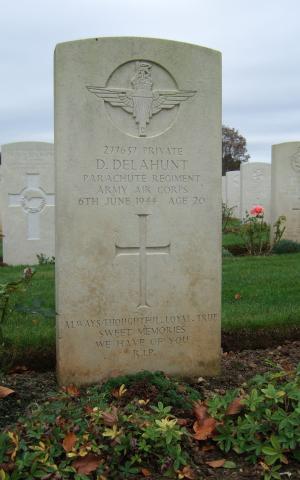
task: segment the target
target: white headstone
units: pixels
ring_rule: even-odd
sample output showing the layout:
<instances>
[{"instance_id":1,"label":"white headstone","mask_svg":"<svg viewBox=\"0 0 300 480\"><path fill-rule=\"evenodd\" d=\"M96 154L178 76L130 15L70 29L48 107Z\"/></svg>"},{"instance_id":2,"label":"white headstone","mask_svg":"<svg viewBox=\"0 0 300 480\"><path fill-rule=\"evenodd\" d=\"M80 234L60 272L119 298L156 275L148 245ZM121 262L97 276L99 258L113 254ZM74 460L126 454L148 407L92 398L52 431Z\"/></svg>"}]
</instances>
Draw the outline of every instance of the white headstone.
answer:
<instances>
[{"instance_id":1,"label":"white headstone","mask_svg":"<svg viewBox=\"0 0 300 480\"><path fill-rule=\"evenodd\" d=\"M226 194L226 176L222 176L222 202L226 204L227 203Z\"/></svg>"},{"instance_id":2,"label":"white headstone","mask_svg":"<svg viewBox=\"0 0 300 480\"><path fill-rule=\"evenodd\" d=\"M53 144L41 142L21 142L2 145L3 207L3 261L9 265L26 264L38 264L37 255L42 253L48 257L54 257L54 167Z\"/></svg>"},{"instance_id":3,"label":"white headstone","mask_svg":"<svg viewBox=\"0 0 300 480\"><path fill-rule=\"evenodd\" d=\"M241 217L245 219L246 211L250 213L251 208L256 205L261 205L264 209L264 220L268 223L270 223L271 193L271 164L259 162L253 162L249 163L241 163L240 178Z\"/></svg>"},{"instance_id":4,"label":"white headstone","mask_svg":"<svg viewBox=\"0 0 300 480\"><path fill-rule=\"evenodd\" d=\"M240 171L230 171L226 173L226 198L227 202L226 203L229 208L233 207L233 216L240 219Z\"/></svg>"},{"instance_id":5,"label":"white headstone","mask_svg":"<svg viewBox=\"0 0 300 480\"><path fill-rule=\"evenodd\" d=\"M272 186L271 199L272 224L282 215L286 215L286 229L283 238L295 241L300 242L300 142L287 142L272 146L272 153L271 182Z\"/></svg>"},{"instance_id":6,"label":"white headstone","mask_svg":"<svg viewBox=\"0 0 300 480\"><path fill-rule=\"evenodd\" d=\"M163 370L171 374L216 374L219 369L220 342L221 166L221 112L220 108L221 76L220 54L212 50L188 44L156 39L132 38L97 38L57 45L55 59L55 127L57 202L57 318L58 374L60 383L90 383L113 374L132 373L141 370Z\"/></svg>"}]
</instances>

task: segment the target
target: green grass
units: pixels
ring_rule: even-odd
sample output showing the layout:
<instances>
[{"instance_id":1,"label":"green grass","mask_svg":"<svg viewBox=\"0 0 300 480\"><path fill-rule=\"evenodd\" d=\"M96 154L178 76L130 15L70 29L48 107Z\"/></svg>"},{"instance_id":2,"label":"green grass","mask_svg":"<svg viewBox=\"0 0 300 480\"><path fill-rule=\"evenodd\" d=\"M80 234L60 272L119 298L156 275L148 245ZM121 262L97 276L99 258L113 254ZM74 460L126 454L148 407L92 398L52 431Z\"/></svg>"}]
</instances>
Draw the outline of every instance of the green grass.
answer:
<instances>
[{"instance_id":1,"label":"green grass","mask_svg":"<svg viewBox=\"0 0 300 480\"><path fill-rule=\"evenodd\" d=\"M54 314L54 269L53 265L35 266L36 272L27 290L12 295L10 305L9 315L3 326L3 334L9 350L9 355L6 348L0 353L0 365L14 360L21 361L22 351L26 358L33 354L36 356L40 355L41 361L54 351L55 339L55 319L53 314L52 318L46 317L39 313L40 307L36 313L33 304L38 300L45 309L52 309ZM24 266L18 266L14 267L2 267L0 270L0 283L5 283L19 279L23 272ZM32 313L21 313L15 310L15 306L18 305L32 307Z\"/></svg>"},{"instance_id":2,"label":"green grass","mask_svg":"<svg viewBox=\"0 0 300 480\"><path fill-rule=\"evenodd\" d=\"M300 326L300 254L288 254L266 257L232 257L223 259L223 291L222 326L224 330L247 328L272 327ZM242 297L236 301L235 297L236 292Z\"/></svg>"},{"instance_id":3,"label":"green grass","mask_svg":"<svg viewBox=\"0 0 300 480\"><path fill-rule=\"evenodd\" d=\"M243 243L242 237L237 233L235 232L229 232L231 231L222 234L222 244L224 248L231 245L242 245ZM238 219L230 219L227 225L227 229L238 229L240 222Z\"/></svg>"},{"instance_id":4,"label":"green grass","mask_svg":"<svg viewBox=\"0 0 300 480\"><path fill-rule=\"evenodd\" d=\"M223 234L222 241L222 246L226 248L227 246L236 245L243 245L244 243L242 237L237 233L232 232L228 232L228 233Z\"/></svg>"},{"instance_id":5,"label":"green grass","mask_svg":"<svg viewBox=\"0 0 300 480\"><path fill-rule=\"evenodd\" d=\"M247 329L283 327L300 327L300 253L269 256L271 257L231 257L223 259L222 325L224 331ZM52 356L53 363L55 348L55 318L44 318L40 313L20 313L13 308L15 304L31 306L36 300L40 300L43 307L55 310L54 301L54 266L50 265L36 266L36 273L27 292L22 292L14 297L9 317L3 327L4 338L7 342L7 348L0 350L0 365L8 362L21 363L23 357L34 356L47 364L46 357ZM0 269L0 284L18 279L24 270L22 266L16 267L4 267ZM241 295L241 299L234 299L237 293Z\"/></svg>"}]
</instances>

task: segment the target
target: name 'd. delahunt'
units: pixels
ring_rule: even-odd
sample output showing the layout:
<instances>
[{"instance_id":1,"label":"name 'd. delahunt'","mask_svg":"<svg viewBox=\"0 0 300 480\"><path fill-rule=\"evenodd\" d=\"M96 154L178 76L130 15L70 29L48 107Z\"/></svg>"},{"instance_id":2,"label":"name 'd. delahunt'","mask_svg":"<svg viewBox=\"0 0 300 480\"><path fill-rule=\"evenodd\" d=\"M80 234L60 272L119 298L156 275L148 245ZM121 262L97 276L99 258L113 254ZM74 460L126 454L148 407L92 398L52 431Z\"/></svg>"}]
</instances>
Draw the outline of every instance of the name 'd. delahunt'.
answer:
<instances>
[{"instance_id":1,"label":"name 'd. delahunt'","mask_svg":"<svg viewBox=\"0 0 300 480\"><path fill-rule=\"evenodd\" d=\"M97 159L97 169L101 170L105 169L120 170L124 170L137 171L146 170L150 171L157 170L186 170L188 160L182 159L145 159L141 160L133 159L110 159L106 160L102 159Z\"/></svg>"}]
</instances>

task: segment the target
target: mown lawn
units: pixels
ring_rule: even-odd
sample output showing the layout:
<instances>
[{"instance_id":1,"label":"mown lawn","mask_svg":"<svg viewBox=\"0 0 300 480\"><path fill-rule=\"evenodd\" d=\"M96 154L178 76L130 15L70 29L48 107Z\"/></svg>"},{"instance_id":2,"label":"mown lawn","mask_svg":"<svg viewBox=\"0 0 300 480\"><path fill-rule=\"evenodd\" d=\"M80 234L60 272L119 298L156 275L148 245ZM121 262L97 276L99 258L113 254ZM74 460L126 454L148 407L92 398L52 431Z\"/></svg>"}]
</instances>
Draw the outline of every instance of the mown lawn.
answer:
<instances>
[{"instance_id":1,"label":"mown lawn","mask_svg":"<svg viewBox=\"0 0 300 480\"><path fill-rule=\"evenodd\" d=\"M42 363L46 357L54 355L55 343L55 318L54 273L54 265L34 266L36 272L26 291L21 291L11 296L10 308L6 319L2 327L5 341L5 347L0 350L0 369L12 363L17 363L22 362L22 358L40 357ZM14 267L2 267L0 270L0 284L17 280L23 275L24 266L16 266ZM27 308L31 309L28 313L21 311Z\"/></svg>"},{"instance_id":2,"label":"mown lawn","mask_svg":"<svg viewBox=\"0 0 300 480\"><path fill-rule=\"evenodd\" d=\"M264 257L232 257L223 259L222 328L226 330L245 328L271 327L280 326L285 327L289 325L300 326L300 253L294 254L276 255Z\"/></svg>"}]
</instances>

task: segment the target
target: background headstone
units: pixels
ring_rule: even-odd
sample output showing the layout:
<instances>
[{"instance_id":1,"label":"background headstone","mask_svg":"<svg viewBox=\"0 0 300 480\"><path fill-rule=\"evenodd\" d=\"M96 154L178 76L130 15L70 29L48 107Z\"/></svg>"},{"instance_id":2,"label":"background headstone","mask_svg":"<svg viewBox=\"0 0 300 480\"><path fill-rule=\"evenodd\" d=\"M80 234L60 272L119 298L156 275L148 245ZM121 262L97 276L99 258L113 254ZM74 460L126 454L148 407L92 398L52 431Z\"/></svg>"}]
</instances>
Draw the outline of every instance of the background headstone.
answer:
<instances>
[{"instance_id":1,"label":"background headstone","mask_svg":"<svg viewBox=\"0 0 300 480\"><path fill-rule=\"evenodd\" d=\"M222 202L226 204L227 203L226 194L226 176L222 176Z\"/></svg>"},{"instance_id":2,"label":"background headstone","mask_svg":"<svg viewBox=\"0 0 300 480\"><path fill-rule=\"evenodd\" d=\"M26 264L38 264L37 255L42 253L48 257L54 256L54 239L55 235L54 226L54 165L53 144L41 142L21 142L2 145L2 163L3 191L2 195L3 209L3 261L9 265Z\"/></svg>"},{"instance_id":3,"label":"background headstone","mask_svg":"<svg viewBox=\"0 0 300 480\"><path fill-rule=\"evenodd\" d=\"M234 207L233 212L233 216L236 218L240 218L240 171L230 171L226 173L226 202L228 207L230 208Z\"/></svg>"},{"instance_id":4,"label":"background headstone","mask_svg":"<svg viewBox=\"0 0 300 480\"><path fill-rule=\"evenodd\" d=\"M242 163L240 171L240 189L241 207L240 212L242 218L245 218L246 212L250 213L251 208L255 205L260 205L264 207L264 219L268 224L270 221L271 195L271 165L267 163L257 162L252 162L250 163Z\"/></svg>"},{"instance_id":5,"label":"background headstone","mask_svg":"<svg viewBox=\"0 0 300 480\"><path fill-rule=\"evenodd\" d=\"M271 186L272 184L271 199L272 225L277 220L280 215L285 215L287 220L286 223L286 229L283 238L295 241L300 242L300 142L287 142L272 146Z\"/></svg>"},{"instance_id":6,"label":"background headstone","mask_svg":"<svg viewBox=\"0 0 300 480\"><path fill-rule=\"evenodd\" d=\"M58 376L61 383L90 383L113 374L132 373L141 370L163 370L171 374L216 374L219 369L220 341L221 169L221 66L219 53L202 47L159 39L125 38L98 38L58 45L55 57L55 140L56 150L57 240L56 251Z\"/></svg>"}]
</instances>

